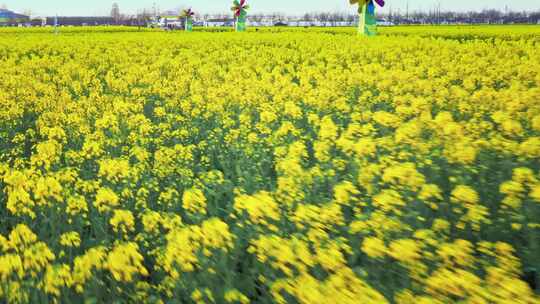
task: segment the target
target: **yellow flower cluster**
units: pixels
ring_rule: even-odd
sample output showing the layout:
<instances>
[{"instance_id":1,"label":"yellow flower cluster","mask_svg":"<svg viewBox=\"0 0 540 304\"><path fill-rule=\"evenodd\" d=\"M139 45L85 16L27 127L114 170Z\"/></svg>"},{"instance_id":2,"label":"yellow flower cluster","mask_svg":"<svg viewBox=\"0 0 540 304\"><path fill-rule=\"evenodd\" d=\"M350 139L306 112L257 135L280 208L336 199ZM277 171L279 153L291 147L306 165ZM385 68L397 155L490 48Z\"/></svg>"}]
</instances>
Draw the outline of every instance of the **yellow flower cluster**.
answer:
<instances>
[{"instance_id":1,"label":"yellow flower cluster","mask_svg":"<svg viewBox=\"0 0 540 304\"><path fill-rule=\"evenodd\" d=\"M0 303L68 302L173 303L540 303L540 56L540 26L423 27L381 28L381 35L368 40L357 36L352 28L327 29L259 29L238 36L223 29L172 33L116 27L65 28L53 36L48 29L0 29L0 234Z\"/></svg>"}]
</instances>

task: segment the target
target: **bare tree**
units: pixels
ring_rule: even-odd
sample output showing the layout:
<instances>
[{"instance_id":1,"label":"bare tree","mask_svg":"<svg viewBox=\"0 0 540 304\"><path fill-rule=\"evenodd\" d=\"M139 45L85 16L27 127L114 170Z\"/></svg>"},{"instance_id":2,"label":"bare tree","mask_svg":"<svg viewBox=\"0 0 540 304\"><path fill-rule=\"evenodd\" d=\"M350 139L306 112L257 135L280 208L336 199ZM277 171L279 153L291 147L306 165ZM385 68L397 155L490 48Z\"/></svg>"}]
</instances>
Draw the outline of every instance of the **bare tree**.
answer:
<instances>
[{"instance_id":1,"label":"bare tree","mask_svg":"<svg viewBox=\"0 0 540 304\"><path fill-rule=\"evenodd\" d=\"M499 23L502 19L503 14L497 10L492 9L490 10L486 10L482 11L482 13L485 17L486 19L486 23Z\"/></svg>"},{"instance_id":2,"label":"bare tree","mask_svg":"<svg viewBox=\"0 0 540 304\"><path fill-rule=\"evenodd\" d=\"M327 12L322 12L318 14L317 13L317 18L319 22L322 22L325 26L327 22L331 21L331 14Z\"/></svg>"},{"instance_id":3,"label":"bare tree","mask_svg":"<svg viewBox=\"0 0 540 304\"><path fill-rule=\"evenodd\" d=\"M264 14L260 13L256 14L250 15L249 19L255 22L262 22L264 18Z\"/></svg>"},{"instance_id":4,"label":"bare tree","mask_svg":"<svg viewBox=\"0 0 540 304\"><path fill-rule=\"evenodd\" d=\"M531 23L535 23L540 24L540 11L536 11L536 12L531 13L530 17L531 19Z\"/></svg>"},{"instance_id":5,"label":"bare tree","mask_svg":"<svg viewBox=\"0 0 540 304\"><path fill-rule=\"evenodd\" d=\"M113 3L111 11L111 16L116 24L118 24L121 18L120 11L118 3L114 2L116 3Z\"/></svg>"},{"instance_id":6,"label":"bare tree","mask_svg":"<svg viewBox=\"0 0 540 304\"><path fill-rule=\"evenodd\" d=\"M150 10L146 9L141 10L143 11L138 11L136 18L137 25L139 29L143 26L147 26L148 22L150 22L152 14L151 14Z\"/></svg>"}]
</instances>

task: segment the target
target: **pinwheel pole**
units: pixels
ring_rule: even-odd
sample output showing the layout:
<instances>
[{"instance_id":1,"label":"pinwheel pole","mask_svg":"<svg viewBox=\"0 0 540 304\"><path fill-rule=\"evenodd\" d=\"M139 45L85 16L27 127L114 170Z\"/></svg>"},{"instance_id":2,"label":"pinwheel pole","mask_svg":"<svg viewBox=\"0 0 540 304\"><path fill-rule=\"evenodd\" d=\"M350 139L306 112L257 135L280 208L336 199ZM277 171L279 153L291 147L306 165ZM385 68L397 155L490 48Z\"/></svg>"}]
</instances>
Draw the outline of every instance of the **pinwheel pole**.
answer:
<instances>
[{"instance_id":1,"label":"pinwheel pole","mask_svg":"<svg viewBox=\"0 0 540 304\"><path fill-rule=\"evenodd\" d=\"M360 35L369 36L374 36L377 34L375 8L375 3L381 7L384 7L385 3L384 0L349 0L350 4L358 4L359 6L358 10L359 14L359 26L358 30Z\"/></svg>"},{"instance_id":2,"label":"pinwheel pole","mask_svg":"<svg viewBox=\"0 0 540 304\"><path fill-rule=\"evenodd\" d=\"M231 9L233 11L235 19L235 30L238 32L243 32L246 30L246 26L247 10L249 9L249 5L247 4L247 0L234 0L233 5Z\"/></svg>"},{"instance_id":3,"label":"pinwheel pole","mask_svg":"<svg viewBox=\"0 0 540 304\"><path fill-rule=\"evenodd\" d=\"M183 16L185 19L185 31L188 32L192 32L193 28L193 17L194 13L191 9L184 10L183 12Z\"/></svg>"},{"instance_id":4,"label":"pinwheel pole","mask_svg":"<svg viewBox=\"0 0 540 304\"><path fill-rule=\"evenodd\" d=\"M185 26L185 31L188 32L192 32L193 28L193 19L191 17L187 17L186 19Z\"/></svg>"},{"instance_id":5,"label":"pinwheel pole","mask_svg":"<svg viewBox=\"0 0 540 304\"><path fill-rule=\"evenodd\" d=\"M58 34L58 17L59 16L55 15L54 22L54 33L57 34Z\"/></svg>"},{"instance_id":6,"label":"pinwheel pole","mask_svg":"<svg viewBox=\"0 0 540 304\"><path fill-rule=\"evenodd\" d=\"M236 17L235 26L235 30L238 32L242 32L246 31L246 18L244 17Z\"/></svg>"}]
</instances>

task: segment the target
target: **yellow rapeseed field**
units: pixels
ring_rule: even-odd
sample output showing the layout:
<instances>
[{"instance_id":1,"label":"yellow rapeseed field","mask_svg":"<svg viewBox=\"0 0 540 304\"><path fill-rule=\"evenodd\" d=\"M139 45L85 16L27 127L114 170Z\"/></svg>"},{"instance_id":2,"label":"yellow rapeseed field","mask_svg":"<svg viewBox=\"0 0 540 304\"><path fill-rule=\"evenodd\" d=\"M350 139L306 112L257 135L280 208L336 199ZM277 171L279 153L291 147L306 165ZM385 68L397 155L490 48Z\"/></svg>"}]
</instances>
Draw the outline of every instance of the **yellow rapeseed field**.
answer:
<instances>
[{"instance_id":1,"label":"yellow rapeseed field","mask_svg":"<svg viewBox=\"0 0 540 304\"><path fill-rule=\"evenodd\" d=\"M382 35L369 39L355 36L355 29L250 29L247 33L217 32L170 33L109 28L61 29L57 36L48 29L0 29L0 302L5 303L442 303L539 303L538 276L540 265L540 26L487 27L399 27L380 30Z\"/></svg>"}]
</instances>

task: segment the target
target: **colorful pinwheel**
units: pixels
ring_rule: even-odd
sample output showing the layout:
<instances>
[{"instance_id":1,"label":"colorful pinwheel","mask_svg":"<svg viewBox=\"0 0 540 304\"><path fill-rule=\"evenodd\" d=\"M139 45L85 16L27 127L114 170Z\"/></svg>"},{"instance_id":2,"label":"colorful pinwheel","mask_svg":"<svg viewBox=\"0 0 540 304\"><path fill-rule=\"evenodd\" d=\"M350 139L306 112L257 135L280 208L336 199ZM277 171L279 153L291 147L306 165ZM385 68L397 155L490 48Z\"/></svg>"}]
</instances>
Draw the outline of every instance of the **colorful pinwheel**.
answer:
<instances>
[{"instance_id":1,"label":"colorful pinwheel","mask_svg":"<svg viewBox=\"0 0 540 304\"><path fill-rule=\"evenodd\" d=\"M374 8L373 2L376 2L380 7L384 7L385 3L385 1L383 0L349 0L349 3L352 5L358 4L359 6L359 13L361 13L362 6L367 4L367 5L372 7Z\"/></svg>"},{"instance_id":2,"label":"colorful pinwheel","mask_svg":"<svg viewBox=\"0 0 540 304\"><path fill-rule=\"evenodd\" d=\"M184 9L182 12L181 16L184 18L192 18L195 14L192 10L192 8L188 8L190 9Z\"/></svg>"},{"instance_id":3,"label":"colorful pinwheel","mask_svg":"<svg viewBox=\"0 0 540 304\"><path fill-rule=\"evenodd\" d=\"M191 32L193 28L193 17L195 14L192 10L191 8L187 9L184 9L181 14L181 18L185 18L185 30L189 32Z\"/></svg>"},{"instance_id":4,"label":"colorful pinwheel","mask_svg":"<svg viewBox=\"0 0 540 304\"><path fill-rule=\"evenodd\" d=\"M247 11L249 9L249 5L247 4L247 0L235 0L233 1L233 5L231 8L231 12L232 10L236 21L235 23L236 31L240 32L245 31L246 27L246 23Z\"/></svg>"},{"instance_id":5,"label":"colorful pinwheel","mask_svg":"<svg viewBox=\"0 0 540 304\"><path fill-rule=\"evenodd\" d=\"M234 13L234 16L237 18L245 18L247 15L247 10L249 9L249 5L247 4L247 0L243 0L237 1L239 0L234 0L231 9Z\"/></svg>"},{"instance_id":6,"label":"colorful pinwheel","mask_svg":"<svg viewBox=\"0 0 540 304\"><path fill-rule=\"evenodd\" d=\"M360 16L359 23L359 33L368 36L372 36L376 35L376 25L375 6L374 2L378 4L380 7L384 7L386 1L382 0L349 0L350 5L358 4L359 6L358 11Z\"/></svg>"}]
</instances>

